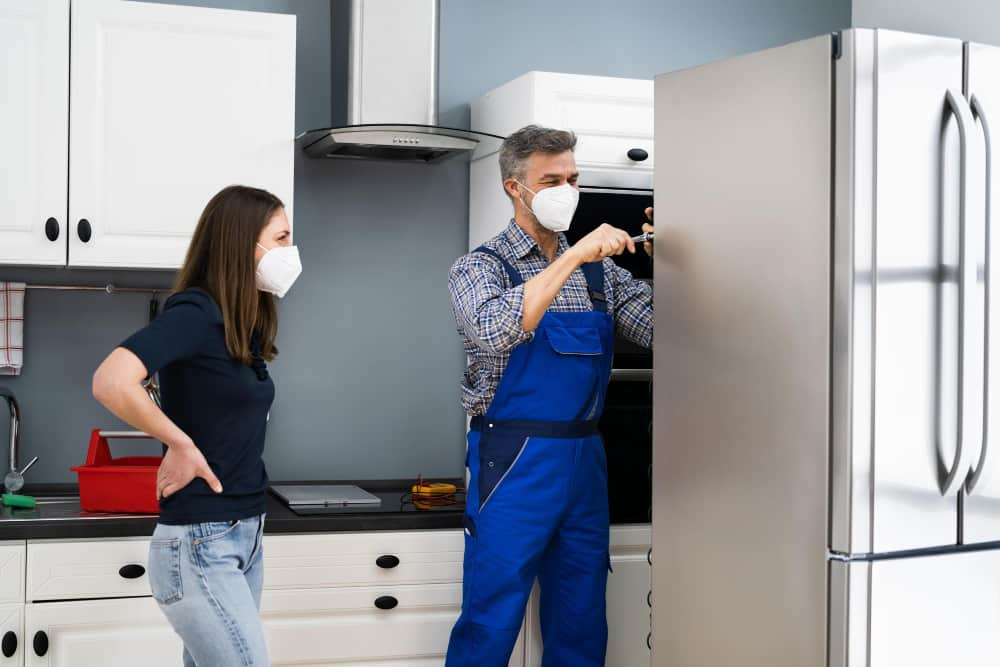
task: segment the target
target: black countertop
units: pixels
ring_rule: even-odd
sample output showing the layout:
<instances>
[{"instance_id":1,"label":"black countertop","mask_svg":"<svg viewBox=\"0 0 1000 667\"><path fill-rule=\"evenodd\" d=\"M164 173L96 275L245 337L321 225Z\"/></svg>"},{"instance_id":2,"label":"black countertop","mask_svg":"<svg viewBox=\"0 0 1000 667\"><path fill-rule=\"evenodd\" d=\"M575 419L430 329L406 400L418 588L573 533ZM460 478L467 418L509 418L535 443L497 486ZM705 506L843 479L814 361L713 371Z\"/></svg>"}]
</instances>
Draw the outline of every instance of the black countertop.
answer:
<instances>
[{"instance_id":1,"label":"black countertop","mask_svg":"<svg viewBox=\"0 0 1000 667\"><path fill-rule=\"evenodd\" d=\"M380 530L387 531L442 529L461 529L464 507L462 503L418 509L409 500L408 487L413 483L401 480L352 480L320 482L286 482L293 484L355 484L380 497L383 501L379 506L324 509L322 514L298 515L272 494L268 493L265 529L266 534L335 532ZM36 496L38 503L36 509L30 510L0 507L0 540L89 538L147 536L152 535L157 517L149 515L107 515L82 512L79 508L76 485L38 485L24 489L23 493ZM446 480L460 485L456 480Z\"/></svg>"}]
</instances>

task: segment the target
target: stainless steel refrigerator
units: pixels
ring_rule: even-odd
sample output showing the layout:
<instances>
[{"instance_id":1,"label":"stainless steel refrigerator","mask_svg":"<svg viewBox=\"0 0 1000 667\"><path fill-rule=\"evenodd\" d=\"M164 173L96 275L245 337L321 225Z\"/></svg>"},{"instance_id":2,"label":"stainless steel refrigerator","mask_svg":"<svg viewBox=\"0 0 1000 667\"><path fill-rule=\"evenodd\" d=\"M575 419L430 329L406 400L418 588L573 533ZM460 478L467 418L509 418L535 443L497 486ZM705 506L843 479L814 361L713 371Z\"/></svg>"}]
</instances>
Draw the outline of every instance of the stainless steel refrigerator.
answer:
<instances>
[{"instance_id":1,"label":"stainless steel refrigerator","mask_svg":"<svg viewBox=\"0 0 1000 667\"><path fill-rule=\"evenodd\" d=\"M656 283L652 649L656 667L975 667L1000 665L1000 304L995 302L1000 242L990 212L1000 184L991 163L989 123L1000 134L1000 49L949 39L859 28L656 78Z\"/></svg>"}]
</instances>

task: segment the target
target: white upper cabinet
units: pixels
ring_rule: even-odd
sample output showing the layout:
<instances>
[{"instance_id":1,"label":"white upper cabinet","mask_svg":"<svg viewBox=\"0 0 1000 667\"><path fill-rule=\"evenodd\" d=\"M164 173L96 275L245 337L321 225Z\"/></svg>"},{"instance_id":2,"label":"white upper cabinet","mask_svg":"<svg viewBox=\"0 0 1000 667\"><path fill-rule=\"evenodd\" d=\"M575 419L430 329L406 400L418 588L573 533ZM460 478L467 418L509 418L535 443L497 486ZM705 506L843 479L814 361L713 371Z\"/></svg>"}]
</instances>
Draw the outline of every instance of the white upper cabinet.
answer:
<instances>
[{"instance_id":1,"label":"white upper cabinet","mask_svg":"<svg viewBox=\"0 0 1000 667\"><path fill-rule=\"evenodd\" d=\"M474 100L471 105L472 129L505 136L525 125L534 124L574 131L577 135L576 160L581 173L580 185L598 185L602 187L625 187L650 188L653 165L653 80L541 72L529 72Z\"/></svg>"},{"instance_id":2,"label":"white upper cabinet","mask_svg":"<svg viewBox=\"0 0 1000 667\"><path fill-rule=\"evenodd\" d=\"M66 260L67 168L69 25L69 5L67 0L0 0L0 212L0 264L63 265Z\"/></svg>"},{"instance_id":3,"label":"white upper cabinet","mask_svg":"<svg viewBox=\"0 0 1000 667\"><path fill-rule=\"evenodd\" d=\"M179 267L202 209L213 194L229 184L246 184L270 190L285 202L291 214L294 148L295 16L110 0L33 0L0 0L0 208L0 264L170 269Z\"/></svg>"},{"instance_id":4,"label":"white upper cabinet","mask_svg":"<svg viewBox=\"0 0 1000 667\"><path fill-rule=\"evenodd\" d=\"M471 103L471 126L473 130L505 136L528 124L533 124L574 131L577 137L575 157L579 173L579 185L584 188L621 188L651 190L653 169L653 80L647 80L542 72L529 72L485 94ZM470 198L469 249L474 248L504 229L512 214L511 204L501 185L498 155L494 153L474 160L470 167Z\"/></svg>"},{"instance_id":5,"label":"white upper cabinet","mask_svg":"<svg viewBox=\"0 0 1000 667\"><path fill-rule=\"evenodd\" d=\"M69 216L72 227L69 244L70 266L176 268L182 263L191 235L204 206L213 194L229 184L245 184L270 190L291 207L293 184L295 44L295 16L104 0L74 0L72 7L72 29Z\"/></svg>"}]
</instances>

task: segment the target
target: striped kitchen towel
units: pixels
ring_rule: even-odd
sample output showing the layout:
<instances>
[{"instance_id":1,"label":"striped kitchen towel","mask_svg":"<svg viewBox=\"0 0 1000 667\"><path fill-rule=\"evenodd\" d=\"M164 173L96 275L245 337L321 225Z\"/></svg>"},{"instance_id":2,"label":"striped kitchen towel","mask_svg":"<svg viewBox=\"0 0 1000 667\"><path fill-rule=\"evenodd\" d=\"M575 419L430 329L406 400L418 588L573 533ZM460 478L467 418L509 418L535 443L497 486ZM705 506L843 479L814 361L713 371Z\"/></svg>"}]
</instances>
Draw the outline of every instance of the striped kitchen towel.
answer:
<instances>
[{"instance_id":1,"label":"striped kitchen towel","mask_svg":"<svg viewBox=\"0 0 1000 667\"><path fill-rule=\"evenodd\" d=\"M0 375L19 375L23 364L23 320L25 289L25 283L5 282L0 282Z\"/></svg>"}]
</instances>

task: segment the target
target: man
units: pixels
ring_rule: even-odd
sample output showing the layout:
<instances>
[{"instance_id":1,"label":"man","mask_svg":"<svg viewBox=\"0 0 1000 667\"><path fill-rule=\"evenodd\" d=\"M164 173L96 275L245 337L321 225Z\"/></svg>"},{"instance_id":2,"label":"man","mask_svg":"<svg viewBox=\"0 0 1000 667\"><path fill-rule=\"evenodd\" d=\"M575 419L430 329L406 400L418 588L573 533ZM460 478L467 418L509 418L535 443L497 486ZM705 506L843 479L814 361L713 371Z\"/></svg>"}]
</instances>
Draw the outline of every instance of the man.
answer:
<instances>
[{"instance_id":1,"label":"man","mask_svg":"<svg viewBox=\"0 0 1000 667\"><path fill-rule=\"evenodd\" d=\"M506 138L499 156L503 185L514 206L514 217L503 232L454 264L449 279L453 308L469 362L462 386L464 406L471 417L467 461L470 477L465 518L466 536L462 614L451 633L447 667L506 667L517 637L530 590L537 576L541 586L541 621L545 666L594 667L604 665L607 639L606 586L609 563L609 525L605 452L597 429L610 372L615 332L645 347L651 347L653 330L652 290L606 257L637 249L626 232L604 224L570 248L562 232L568 228L579 197L573 133L528 125Z\"/></svg>"}]
</instances>

